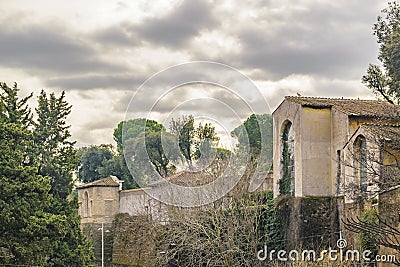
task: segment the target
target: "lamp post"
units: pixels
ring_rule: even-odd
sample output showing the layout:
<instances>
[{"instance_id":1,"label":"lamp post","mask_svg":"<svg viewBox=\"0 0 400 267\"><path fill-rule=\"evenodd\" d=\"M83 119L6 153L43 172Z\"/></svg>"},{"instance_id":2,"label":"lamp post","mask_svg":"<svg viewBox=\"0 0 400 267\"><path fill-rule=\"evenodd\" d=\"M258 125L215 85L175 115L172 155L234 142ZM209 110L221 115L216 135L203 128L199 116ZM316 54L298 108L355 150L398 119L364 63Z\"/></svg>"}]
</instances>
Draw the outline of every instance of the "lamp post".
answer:
<instances>
[{"instance_id":1,"label":"lamp post","mask_svg":"<svg viewBox=\"0 0 400 267\"><path fill-rule=\"evenodd\" d=\"M101 230L101 244L102 248L101 248L102 250L101 255L101 259L102 263L101 266L104 267L104 224L103 222L101 228L97 229L100 230ZM110 231L108 230L105 231L106 233Z\"/></svg>"}]
</instances>

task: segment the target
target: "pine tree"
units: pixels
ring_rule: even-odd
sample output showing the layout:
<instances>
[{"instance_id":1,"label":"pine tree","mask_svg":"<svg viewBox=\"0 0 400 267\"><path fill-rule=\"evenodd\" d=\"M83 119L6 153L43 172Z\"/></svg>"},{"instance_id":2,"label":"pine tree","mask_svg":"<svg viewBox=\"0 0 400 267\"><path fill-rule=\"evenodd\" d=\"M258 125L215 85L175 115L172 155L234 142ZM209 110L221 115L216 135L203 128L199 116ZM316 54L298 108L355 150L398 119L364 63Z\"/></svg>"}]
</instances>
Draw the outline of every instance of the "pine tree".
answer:
<instances>
[{"instance_id":1,"label":"pine tree","mask_svg":"<svg viewBox=\"0 0 400 267\"><path fill-rule=\"evenodd\" d=\"M80 227L80 219L77 213L77 199L69 200L68 197L71 193L73 180L72 173L78 161L78 157L74 148L74 142L68 141L71 136L66 120L71 111L71 106L65 100L65 95L64 91L58 99L53 92L49 96L42 90L38 99L38 106L36 110L38 117L33 133L34 137L34 141L35 157L38 162L38 173L44 176L51 178L51 185L50 192L54 197L48 208L50 212L65 217L65 227L69 230L61 239L54 243L54 252L49 258L48 262L57 266L88 266L92 256L88 243L82 234Z\"/></svg>"},{"instance_id":2,"label":"pine tree","mask_svg":"<svg viewBox=\"0 0 400 267\"><path fill-rule=\"evenodd\" d=\"M31 96L18 100L18 89L16 83L12 89L4 83L0 83L0 192L0 264L6 264L45 265L49 251L52 251L53 242L66 230L63 226L64 216L53 214L47 211L47 203L52 202L52 197L49 193L50 187L50 182L48 178L39 174L37 167L31 160L30 148L32 147L32 134L29 130L32 116L30 110L26 104Z\"/></svg>"}]
</instances>

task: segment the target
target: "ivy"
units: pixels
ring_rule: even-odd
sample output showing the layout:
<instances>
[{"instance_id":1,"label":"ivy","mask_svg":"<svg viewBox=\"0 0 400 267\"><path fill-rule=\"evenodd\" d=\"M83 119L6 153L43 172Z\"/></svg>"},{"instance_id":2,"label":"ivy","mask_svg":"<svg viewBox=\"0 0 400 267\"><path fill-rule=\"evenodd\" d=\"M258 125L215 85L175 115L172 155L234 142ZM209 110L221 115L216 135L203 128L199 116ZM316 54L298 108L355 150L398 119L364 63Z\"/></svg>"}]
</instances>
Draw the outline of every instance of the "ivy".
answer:
<instances>
[{"instance_id":1,"label":"ivy","mask_svg":"<svg viewBox=\"0 0 400 267\"><path fill-rule=\"evenodd\" d=\"M288 140L288 136L289 132L287 127L282 136L282 158L281 162L282 166L282 176L278 183L279 187L279 194L282 195L286 195L291 193L291 188L290 188L292 176L291 178L291 168L289 167L290 159L289 146L287 140Z\"/></svg>"},{"instance_id":2,"label":"ivy","mask_svg":"<svg viewBox=\"0 0 400 267\"><path fill-rule=\"evenodd\" d=\"M370 250L372 253L372 258L375 258L378 252L378 243L377 239L378 237L377 233L372 232L364 230L359 233L359 241L361 249L365 251L366 250ZM378 213L375 208L364 212L361 218L361 223L366 226L375 226L379 224Z\"/></svg>"}]
</instances>

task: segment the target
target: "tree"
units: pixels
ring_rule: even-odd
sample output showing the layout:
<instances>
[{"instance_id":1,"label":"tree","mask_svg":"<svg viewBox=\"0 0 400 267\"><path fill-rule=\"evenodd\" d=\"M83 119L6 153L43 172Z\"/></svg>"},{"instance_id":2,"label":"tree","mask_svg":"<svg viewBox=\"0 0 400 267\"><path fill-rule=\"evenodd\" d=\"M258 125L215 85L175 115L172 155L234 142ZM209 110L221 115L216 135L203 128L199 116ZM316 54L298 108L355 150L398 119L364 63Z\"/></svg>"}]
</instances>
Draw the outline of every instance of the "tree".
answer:
<instances>
[{"instance_id":1,"label":"tree","mask_svg":"<svg viewBox=\"0 0 400 267\"><path fill-rule=\"evenodd\" d=\"M49 208L51 204L55 199L51 192L51 181L49 177L40 174L38 163L35 159L33 134L30 130L33 125L31 113L27 103L31 96L18 100L18 89L16 83L12 89L4 83L1 83L0 104L0 148L2 152L0 158L0 264L13 265L19 264L33 266L46 266L50 257L56 250L55 243L60 242L66 234L66 216L51 212Z\"/></svg>"},{"instance_id":2,"label":"tree","mask_svg":"<svg viewBox=\"0 0 400 267\"><path fill-rule=\"evenodd\" d=\"M257 158L261 152L263 145L267 146L268 154L272 156L272 116L268 114L253 114L248 117L244 123L236 128L232 131L232 135L236 136L239 142L239 146L248 146L252 155L252 159ZM262 131L269 143L262 143L261 133Z\"/></svg>"},{"instance_id":3,"label":"tree","mask_svg":"<svg viewBox=\"0 0 400 267\"><path fill-rule=\"evenodd\" d=\"M59 229L59 239L55 240L52 244L54 251L48 254L47 264L51 265L64 266L78 265L85 266L89 265L92 257L92 253L90 249L90 245L82 233L80 226L80 219L76 211L78 206L77 199L71 201L67 198L72 192L72 174L78 160L74 146L74 142L68 141L71 136L69 131L70 125L67 125L66 120L71 111L71 106L65 100L65 91L57 98L53 92L49 96L42 90L39 96L36 111L38 118L33 131L34 147L35 158L38 168L38 173L43 176L50 178L51 183L50 192L54 198L48 204L47 210L53 214L58 216L62 216L63 229Z\"/></svg>"},{"instance_id":4,"label":"tree","mask_svg":"<svg viewBox=\"0 0 400 267\"><path fill-rule=\"evenodd\" d=\"M168 149L173 147L173 139L171 135L167 133L164 126L156 121L152 120L147 120L143 118L138 119L131 120L124 122L120 122L114 132L114 138L116 141L121 153L128 162L129 169L134 177L136 181L140 181L144 184L149 180L155 179L152 174L154 169L161 177L166 177L174 172L174 168L169 160L177 157Z\"/></svg>"},{"instance_id":5,"label":"tree","mask_svg":"<svg viewBox=\"0 0 400 267\"><path fill-rule=\"evenodd\" d=\"M186 161L189 166L189 168L193 168L195 160L201 159L199 163L203 160L207 161L211 157L210 153L218 144L219 138L216 133L215 128L211 123L206 123L203 125L200 123L197 129L194 124L194 117L191 115L188 116L183 116L177 119L176 120L172 119L170 125L170 132L175 135L178 140L179 148L184 160Z\"/></svg>"},{"instance_id":6,"label":"tree","mask_svg":"<svg viewBox=\"0 0 400 267\"><path fill-rule=\"evenodd\" d=\"M181 116L183 117L176 120L171 119L170 128L170 132L176 136L177 136L180 151L187 162L188 162L189 166L192 166L193 156L194 151L193 150L195 136L194 117L190 115L191 116Z\"/></svg>"},{"instance_id":7,"label":"tree","mask_svg":"<svg viewBox=\"0 0 400 267\"><path fill-rule=\"evenodd\" d=\"M139 186L133 178L129 169L126 163L124 156L124 155L119 154L114 154L112 158L108 160L103 161L102 165L98 167L99 176L103 178L108 176L113 175L124 181L123 186L123 190L138 188Z\"/></svg>"},{"instance_id":8,"label":"tree","mask_svg":"<svg viewBox=\"0 0 400 267\"><path fill-rule=\"evenodd\" d=\"M68 141L71 136L69 130L70 126L66 124L66 119L71 111L71 106L65 100L65 93L64 91L58 99L53 92L49 96L42 90L38 98L38 106L36 110L38 118L33 132L34 138L36 158L38 162L39 169L39 173L45 176L51 177L52 184L51 189L51 193L57 197L64 199L71 193L72 187L72 171L76 165L77 159L76 152L74 148L75 142Z\"/></svg>"},{"instance_id":9,"label":"tree","mask_svg":"<svg viewBox=\"0 0 400 267\"><path fill-rule=\"evenodd\" d=\"M0 264L32 266L89 266L93 255L90 249L90 245L83 236L79 224L80 220L76 212L77 208L77 201L68 201L66 197L70 192L70 174L67 169L63 170L56 168L68 168L72 163L66 157L63 165L50 167L54 163L61 164L61 162L52 160L52 157L63 157L68 155L51 154L50 144L58 134L44 130L43 124L50 121L43 114L38 114L38 121L43 120L39 123L33 123L32 115L27 103L31 96L19 100L17 84L12 89L4 83L0 83L0 148L2 152L0 158ZM40 113L45 105L46 101L39 103L38 111ZM37 140L39 131L43 134L42 143ZM66 133L60 131L60 136ZM62 153L60 149L56 153ZM62 116L58 118L62 120Z\"/></svg>"},{"instance_id":10,"label":"tree","mask_svg":"<svg viewBox=\"0 0 400 267\"><path fill-rule=\"evenodd\" d=\"M81 181L86 182L90 182L101 179L106 177L108 175L104 175L104 171L101 170L104 168L108 161L112 159L114 155L111 145L106 145L102 144L98 146L93 145L88 147L79 148L78 153L79 158L78 169L78 177Z\"/></svg>"},{"instance_id":11,"label":"tree","mask_svg":"<svg viewBox=\"0 0 400 267\"><path fill-rule=\"evenodd\" d=\"M258 188L262 183L270 171L271 169L273 156L273 146L272 142L273 138L272 116L268 114L253 114L248 117L244 123L236 128L231 133L231 135L237 137L238 141L237 149L236 153L244 155L243 158L247 161L246 170L246 176L249 181L249 190L252 191ZM249 156L245 155L249 154Z\"/></svg>"},{"instance_id":12,"label":"tree","mask_svg":"<svg viewBox=\"0 0 400 267\"><path fill-rule=\"evenodd\" d=\"M398 3L394 2L389 2L389 7L382 10L384 17L378 16L377 24L376 22L373 27L374 35L376 35L378 44L380 44L378 60L382 63L382 68L376 65L370 64L367 70L367 74L362 77L362 82L377 95L383 98L390 103L400 103L400 24L400 7Z\"/></svg>"},{"instance_id":13,"label":"tree","mask_svg":"<svg viewBox=\"0 0 400 267\"><path fill-rule=\"evenodd\" d=\"M118 150L121 152L124 146L123 141L139 137L140 134L145 132L159 132L165 130L164 126L153 120L149 120L142 118L135 119L126 121L122 121L118 124L116 129L114 131L114 140L116 141Z\"/></svg>"}]
</instances>

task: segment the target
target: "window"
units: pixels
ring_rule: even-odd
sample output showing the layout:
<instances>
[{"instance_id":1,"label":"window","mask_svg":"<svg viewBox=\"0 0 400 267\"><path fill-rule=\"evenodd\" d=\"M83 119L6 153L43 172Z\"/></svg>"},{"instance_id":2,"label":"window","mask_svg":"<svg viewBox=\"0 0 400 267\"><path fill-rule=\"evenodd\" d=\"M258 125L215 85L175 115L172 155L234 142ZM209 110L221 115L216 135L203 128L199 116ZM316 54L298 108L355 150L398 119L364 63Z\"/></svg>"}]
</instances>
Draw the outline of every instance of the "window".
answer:
<instances>
[{"instance_id":1,"label":"window","mask_svg":"<svg viewBox=\"0 0 400 267\"><path fill-rule=\"evenodd\" d=\"M354 175L356 179L359 183L362 190L366 191L368 183L367 178L367 159L366 140L364 136L360 135L356 138L356 139L353 145L354 151Z\"/></svg>"},{"instance_id":2,"label":"window","mask_svg":"<svg viewBox=\"0 0 400 267\"><path fill-rule=\"evenodd\" d=\"M281 164L282 162L281 177L279 184L279 188L280 194L287 194L294 195L295 191L295 170L294 147L294 133L291 121L290 123L288 120L284 125L281 139L282 153Z\"/></svg>"}]
</instances>

